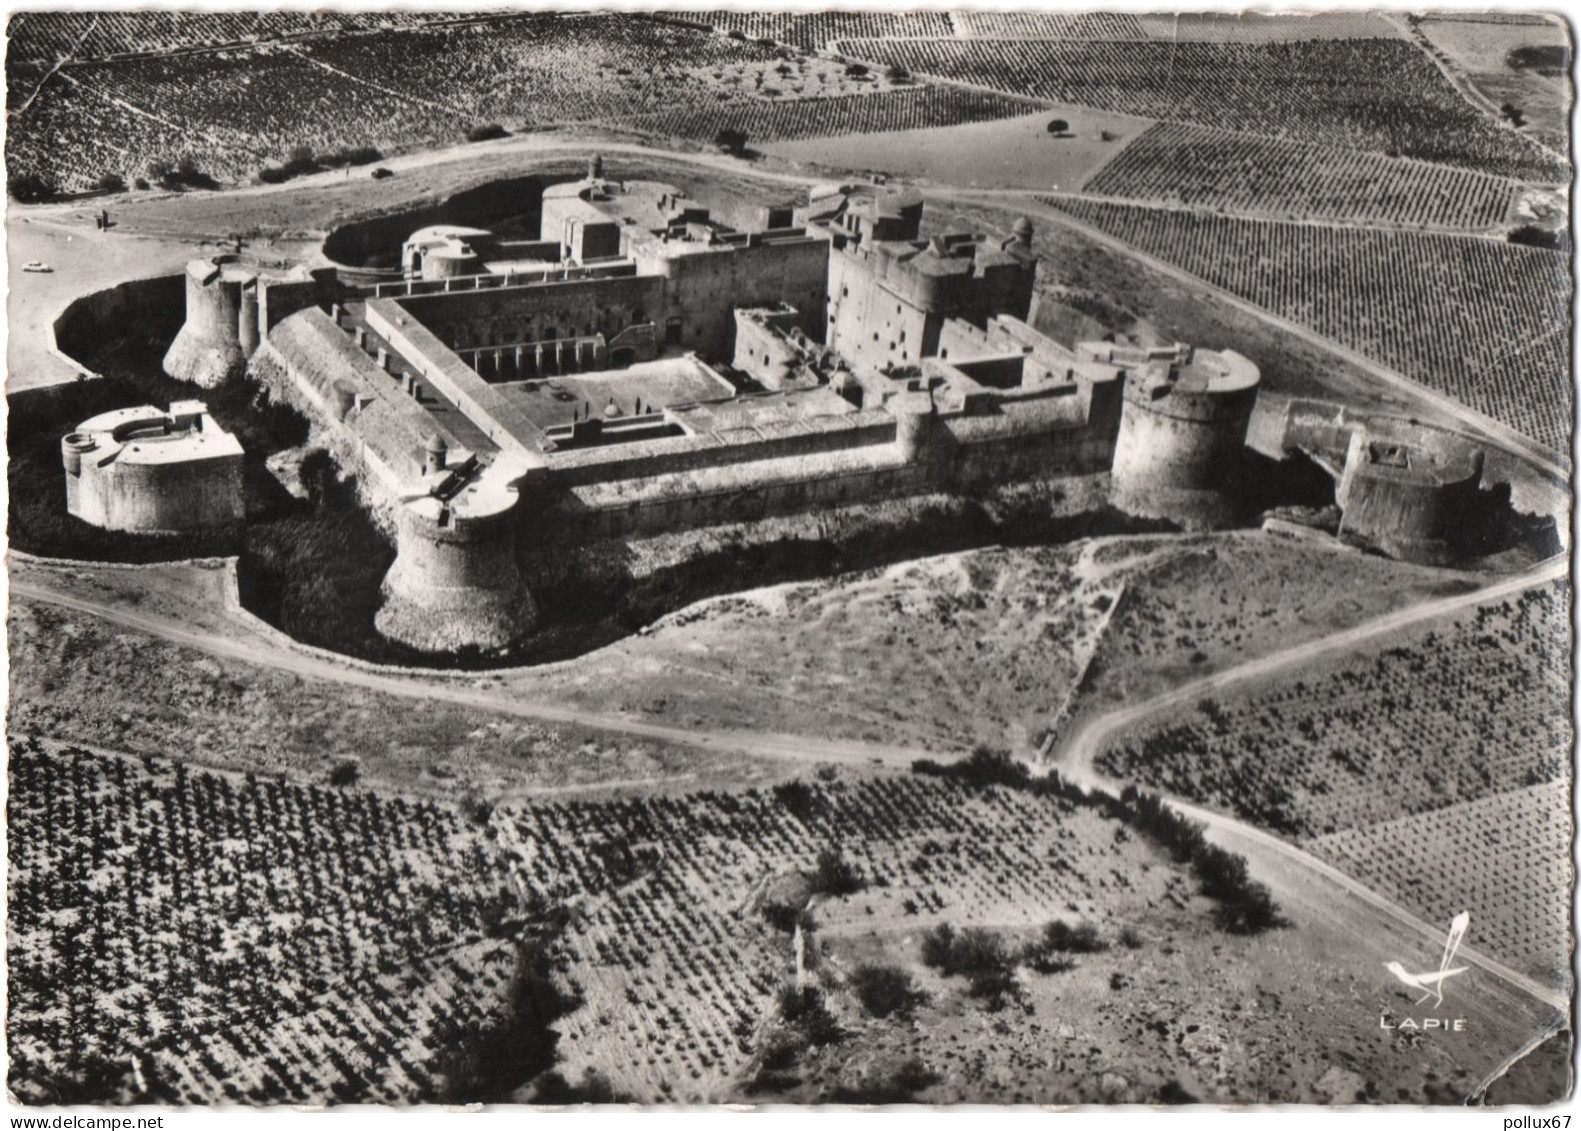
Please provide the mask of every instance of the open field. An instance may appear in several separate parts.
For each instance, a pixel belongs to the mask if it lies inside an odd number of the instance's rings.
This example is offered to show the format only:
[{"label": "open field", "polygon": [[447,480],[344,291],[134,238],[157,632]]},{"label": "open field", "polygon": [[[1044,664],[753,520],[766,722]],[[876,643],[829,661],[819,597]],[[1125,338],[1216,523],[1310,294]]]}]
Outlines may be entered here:
[{"label": "open field", "polygon": [[8,63],[47,63],[59,59],[97,59],[109,56],[211,48],[221,46],[275,41],[286,37],[417,26],[456,19],[453,13],[388,12],[352,13],[293,11],[259,12],[92,12],[36,11],[13,15],[8,25]]},{"label": "open field", "polygon": [[1365,230],[1222,217],[1199,212],[1058,199],[1055,205],[1137,247],[1281,316],[1304,325],[1512,427],[1557,452],[1567,451],[1571,410],[1569,331],[1570,284],[1563,254],[1474,237]]},{"label": "open field", "polygon": [[1506,792],[1428,812],[1342,831],[1309,841],[1308,849],[1383,893],[1419,911],[1425,918],[1440,917],[1451,908],[1469,909],[1493,953],[1546,982],[1563,984],[1570,968],[1573,871],[1569,861],[1572,836],[1570,784],[1562,780]]},{"label": "open field", "polygon": [[1568,175],[1560,163],[1512,129],[1503,128],[1471,106],[1417,46],[1399,39],[1310,40],[1279,43],[1029,41],[1010,53],[994,42],[946,39],[841,41],[842,52],[928,75],[970,82],[1006,92],[1147,117],[1416,158],[1499,175],[1556,182]]},{"label": "open field", "polygon": [[708,10],[670,13],[671,17],[707,25],[728,32],[734,32],[752,39],[765,38],[807,50],[823,50],[834,40],[856,36],[884,37],[952,34],[951,15],[941,12],[845,12],[835,11],[796,13],[792,12],[758,12],[743,10]]},{"label": "open field", "polygon": [[[1040,189],[1075,188],[1101,170],[1148,127],[1147,121],[1078,107],[1055,106],[1027,115],[982,122],[884,133],[863,133],[762,145],[761,149],[770,156],[794,162],[854,170],[872,170],[944,183]],[[1056,118],[1070,123],[1070,133],[1056,137],[1048,134],[1047,125]]]},{"label": "open field", "polygon": [[608,124],[655,136],[709,142],[722,127],[745,130],[750,142],[768,142],[827,136],[857,135],[902,130],[922,130],[1026,115],[1028,101],[945,85],[911,85],[870,93],[800,99],[744,101],[684,106],[612,120]]},{"label": "open field", "polygon": [[1221,700],[1209,699],[1129,733],[1101,754],[1098,768],[1118,780],[1135,780],[1229,811],[1282,834],[1312,838],[1566,778],[1572,732],[1569,720],[1568,588],[1562,585],[1523,593],[1412,633],[1392,646],[1324,662],[1315,669]]},{"label": "open field", "polygon": [[[386,787],[453,800],[469,795],[508,796],[521,791],[584,786],[606,781],[663,781],[694,778],[745,783],[774,775],[750,757],[717,755],[656,741],[620,738],[584,728],[547,725],[478,707],[401,698],[204,654],[67,610],[17,599],[12,602],[9,631],[11,665],[10,732],[181,760],[236,772],[299,775],[299,780],[323,782],[339,763],[355,763],[360,778]],[[172,566],[163,584],[145,577],[137,605],[160,615],[218,604],[218,597],[188,583],[189,573]],[[215,628],[241,640],[229,623],[213,617]]]},{"label": "open field", "polygon": [[1297,545],[1261,535],[1115,539],[1093,544],[1086,554],[1086,576],[1124,593],[1106,623],[1056,729],[1080,717],[1145,700],[1248,659],[1344,630],[1391,611],[1470,589],[1475,583],[1451,571],[1413,566],[1345,549]]},{"label": "open field", "polygon": [[1570,47],[1570,37],[1562,20],[1556,17],[1521,23],[1489,22],[1469,12],[1466,18],[1451,14],[1438,14],[1417,21],[1417,26],[1433,45],[1443,51],[1466,72],[1473,74],[1518,71],[1507,62],[1511,52],[1523,47]]},{"label": "open field", "polygon": [[1321,551],[1252,533],[1225,535],[1140,535],[1086,540],[1066,546],[996,549],[951,554],[814,583],[779,586],[697,603],[611,650],[578,662],[583,678],[566,693],[589,706],[611,701],[634,708],[661,702],[666,712],[729,727],[766,726],[773,730],[845,738],[896,736],[944,750],[986,742],[1031,754],[1047,733],[1081,710],[1137,699],[1250,657],[1352,626],[1363,619],[1465,586],[1460,576],[1347,551]]},{"label": "open field", "polygon": [[1239,134],[1171,122],[1156,124],[1079,187],[1086,194],[1247,215],[1297,219],[1326,219],[1384,225],[1487,229],[1503,222],[1522,186],[1516,181],[1484,173],[1352,150]]},{"label": "open field", "polygon": [[[601,121],[622,126],[656,106],[706,111],[722,104],[740,104],[743,115],[771,115],[784,103],[887,91],[893,84],[880,74],[853,75],[842,65],[669,23],[621,15],[565,16],[538,14],[456,26],[413,28],[180,56],[179,67],[161,55],[70,66],[56,71],[39,86],[11,85],[8,159],[12,174],[31,172],[66,190],[86,190],[104,173],[140,176],[152,161],[190,157],[205,174],[234,182],[304,146],[319,155],[363,145],[392,150],[457,140],[472,126],[493,122],[528,131],[571,122]],[[936,124],[950,121],[954,102],[928,103]],[[906,125],[912,119],[892,109],[891,125]]]}]

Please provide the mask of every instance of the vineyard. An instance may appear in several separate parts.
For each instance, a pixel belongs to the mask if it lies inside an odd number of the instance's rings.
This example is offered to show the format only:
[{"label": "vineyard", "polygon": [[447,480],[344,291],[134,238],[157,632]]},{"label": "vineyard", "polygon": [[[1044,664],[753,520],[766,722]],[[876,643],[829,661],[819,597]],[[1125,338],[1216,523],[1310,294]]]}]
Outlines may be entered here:
[{"label": "vineyard", "polygon": [[1307,844],[1309,850],[1382,893],[1400,901],[1431,922],[1452,909],[1469,909],[1481,947],[1545,980],[1564,981],[1570,950],[1570,899],[1575,885],[1570,858],[1572,832],[1569,783],[1558,780],[1420,814],[1320,837]]},{"label": "vineyard", "polygon": [[1278,315],[1316,331],[1520,431],[1557,452],[1567,451],[1571,417],[1569,314],[1571,295],[1567,261],[1560,253],[1475,237],[1358,230],[1215,216],[1202,213],[1075,200],[1048,201],[1090,224]]},{"label": "vineyard", "polygon": [[950,16],[943,12],[850,12],[832,11],[803,13],[741,10],[713,10],[709,11],[675,13],[679,18],[706,24],[723,31],[738,33],[753,39],[766,39],[808,50],[822,50],[836,40],[850,38],[909,36],[947,36],[953,33]]},{"label": "vineyard", "polygon": [[609,1074],[617,1092],[642,1101],[718,1101],[732,1096],[732,1081],[749,1063],[774,991],[795,973],[791,937],[764,924],[764,909],[780,891],[797,890],[795,872],[813,873],[821,851],[836,845],[866,883],[858,893],[816,904],[815,918],[833,932],[920,929],[945,918],[1034,925],[1060,913],[1103,919],[1125,907],[1194,907],[1191,882],[1138,840],[1115,835],[1116,823],[1085,808],[1000,788],[978,790],[936,779],[901,778],[799,785],[793,788],[500,811],[523,855],[517,869],[525,886],[547,901],[576,900],[565,942],[568,975],[579,985],[585,1004],[559,1024],[565,1076],[593,1067]]},{"label": "vineyard", "polygon": [[140,1099],[146,1102],[408,1102],[441,1094],[448,1041],[499,1005],[512,969],[513,939],[541,908],[563,907],[565,925],[547,952],[572,1009],[556,1025],[564,1076],[600,1069],[621,1094],[648,1101],[727,1098],[753,1055],[774,995],[794,972],[792,939],[772,910],[802,907],[836,851],[848,895],[820,895],[815,913],[833,932],[916,929],[952,917],[1034,926],[1059,913],[1101,923],[1166,904],[1191,923],[1206,910],[1189,875],[1097,808],[1017,790],[922,776],[790,783],[770,790],[467,810],[359,789],[197,770],[159,758],[119,755],[18,737],[11,750],[9,935],[11,1088],[27,1101]]},{"label": "vineyard", "polygon": [[720,128],[728,126],[745,130],[752,140],[767,141],[919,129],[1021,116],[1029,111],[1027,102],[955,87],[927,85],[867,94],[773,102],[755,102],[683,107],[634,116],[618,124],[653,135],[700,140],[711,139]]},{"label": "vineyard", "polygon": [[454,14],[409,12],[340,13],[324,11],[224,12],[113,11],[97,12],[36,11],[13,15],[8,26],[8,67],[31,63],[47,63],[59,59],[89,60],[124,54],[142,54],[276,40],[284,37],[412,27],[456,18]]},{"label": "vineyard", "polygon": [[1229,811],[1285,835],[1319,837],[1490,797],[1529,786],[1566,780],[1571,744],[1568,586],[1532,590],[1477,608],[1410,641],[1334,664],[1226,703],[1204,698],[1194,711],[1128,735],[1102,753],[1097,766],[1115,779],[1137,781]]},{"label": "vineyard", "polygon": [[1274,42],[1310,39],[1368,39],[1397,37],[1400,30],[1384,16],[1360,11],[1305,11],[1271,15],[1254,11],[1235,12],[1186,12],[1164,15],[1143,15],[1139,17],[1144,33],[1151,38],[1176,42],[1200,40],[1222,43]]},{"label": "vineyard", "polygon": [[428,1038],[436,1023],[465,1017],[491,1006],[510,967],[510,947],[495,935],[511,902],[491,845],[452,808],[352,790],[198,771],[160,759],[97,755],[51,743],[13,739],[10,758],[8,936],[10,1086],[22,1098],[38,1103],[97,1079],[109,1100],[126,1091],[156,1102],[325,1102],[356,1099],[395,1102],[430,1094]]},{"label": "vineyard", "polygon": [[1500,175],[1558,183],[1568,178],[1568,168],[1518,133],[1498,125],[1469,105],[1418,47],[1399,39],[1326,39],[1276,43],[1025,41],[1011,52],[995,41],[947,39],[885,40],[842,40],[841,52],[917,73],[964,81],[1013,94],[1141,116],[1416,158]]},{"label": "vineyard", "polygon": [[1024,40],[1037,39],[1138,40],[1146,37],[1143,25],[1147,18],[1123,13],[1079,13],[964,11],[956,14],[961,36],[969,38]]},{"label": "vineyard", "polygon": [[1287,218],[1361,221],[1393,225],[1485,229],[1502,223],[1522,186],[1504,177],[1371,153],[1211,130],[1182,123],[1164,122],[1150,127],[1083,187],[1082,193],[1207,210]]}]

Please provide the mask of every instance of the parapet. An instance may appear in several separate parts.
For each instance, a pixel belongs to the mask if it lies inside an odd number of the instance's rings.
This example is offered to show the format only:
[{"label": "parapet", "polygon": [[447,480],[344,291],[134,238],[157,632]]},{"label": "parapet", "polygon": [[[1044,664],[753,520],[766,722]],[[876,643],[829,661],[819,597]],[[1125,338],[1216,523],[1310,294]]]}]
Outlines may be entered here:
[{"label": "parapet", "polygon": [[179,533],[219,526],[245,517],[242,446],[210,417],[202,401],[173,402],[168,413],[149,406],[116,410],[90,418],[62,439],[68,513],[101,528],[139,533]]}]

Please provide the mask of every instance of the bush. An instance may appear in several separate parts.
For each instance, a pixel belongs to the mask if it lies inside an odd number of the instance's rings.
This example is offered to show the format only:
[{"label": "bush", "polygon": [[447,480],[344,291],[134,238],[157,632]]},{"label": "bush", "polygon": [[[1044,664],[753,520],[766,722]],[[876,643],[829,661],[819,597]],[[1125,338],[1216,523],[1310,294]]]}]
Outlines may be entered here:
[{"label": "bush", "polygon": [[1098,953],[1108,949],[1107,945],[1101,938],[1095,926],[1084,922],[1072,928],[1062,920],[1053,920],[1045,926],[1041,942],[1044,946],[1052,950],[1075,953]]},{"label": "bush", "polygon": [[742,129],[734,127],[723,127],[715,133],[714,143],[717,147],[739,157],[744,153],[749,137],[748,133]]},{"label": "bush", "polygon": [[98,191],[108,193],[116,193],[123,192],[126,187],[125,179],[121,174],[112,172],[104,174],[97,179],[96,186]]},{"label": "bush", "polygon": [[985,1000],[991,1009],[1001,1008],[1016,989],[1014,973],[1016,960],[999,935],[981,928],[969,928],[957,933],[947,924],[942,924],[922,936],[922,962],[948,976],[963,976],[968,980],[970,996]]},{"label": "bush", "polygon": [[825,811],[825,807],[819,794],[814,788],[804,781],[798,779],[777,784],[772,789],[773,796],[780,805],[805,824],[810,822]]},{"label": "bush", "polygon": [[809,985],[798,988],[792,984],[781,987],[776,997],[777,1011],[781,1019],[805,1036],[812,1045],[827,1045],[837,1043],[846,1036],[828,1009],[823,992],[817,985]]},{"label": "bush", "polygon": [[56,184],[36,173],[22,173],[8,178],[8,193],[15,200],[21,203],[34,203],[54,197],[59,193]]},{"label": "bush", "polygon": [[918,989],[910,973],[900,967],[871,964],[858,966],[851,976],[852,988],[865,1009],[872,1017],[885,1018],[893,1014],[908,1015],[927,1000],[927,995]]},{"label": "bush", "polygon": [[947,973],[946,967],[951,964],[956,933],[948,923],[941,923],[923,934],[921,945],[921,958],[925,965]]},{"label": "bush", "polygon": [[332,785],[343,787],[353,785],[358,781],[360,773],[359,763],[353,760],[343,760],[332,769],[329,775],[329,780]]},{"label": "bush", "polygon": [[918,1058],[911,1057],[892,1072],[882,1074],[876,1071],[856,1084],[841,1084],[833,1091],[832,1098],[836,1103],[853,1104],[886,1105],[914,1103],[918,1093],[943,1079]]},{"label": "bush", "polygon": [[391,177],[395,174],[389,169],[384,167],[374,168],[370,175],[374,179],[383,179]]},{"label": "bush", "polygon": [[812,882],[814,891],[825,894],[838,896],[851,894],[861,890],[865,885],[865,880],[860,870],[845,860],[838,848],[826,848],[820,852]]},{"label": "bush", "polygon": [[437,1099],[444,1103],[507,1102],[516,1090],[536,1076],[554,1066],[558,1036],[552,1023],[581,1005],[578,999],[561,991],[553,980],[551,963],[546,949],[534,940],[518,944],[516,966],[503,1009],[498,1018],[474,1023],[450,1035],[434,1064],[440,1083]]},{"label": "bush", "polygon": [[466,132],[466,141],[471,142],[478,142],[506,137],[510,135],[503,126],[497,123],[486,123],[473,126]]}]

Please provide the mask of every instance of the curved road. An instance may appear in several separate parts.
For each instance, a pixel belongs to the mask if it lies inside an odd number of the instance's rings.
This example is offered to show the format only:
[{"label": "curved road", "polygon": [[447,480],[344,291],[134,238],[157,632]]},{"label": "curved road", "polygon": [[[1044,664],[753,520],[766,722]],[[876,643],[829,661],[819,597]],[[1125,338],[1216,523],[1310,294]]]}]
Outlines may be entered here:
[{"label": "curved road", "polygon": [[[1117,784],[1097,773],[1092,761],[1111,737],[1145,719],[1215,691],[1345,651],[1427,621],[1569,576],[1569,558],[1559,555],[1519,575],[1466,593],[1433,600],[1379,617],[1336,634],[1242,663],[1139,703],[1087,720],[1056,744],[1045,764],[1084,788],[1114,792]],[[1385,916],[1442,946],[1445,933],[1331,865],[1295,845],[1236,818],[1169,796],[1170,805],[1217,832],[1223,844],[1254,862],[1260,857],[1277,857],[1309,874],[1324,877]],[[1469,961],[1530,996],[1569,1016],[1569,994],[1542,984],[1470,948],[1463,946],[1459,953]]]},{"label": "curved road", "polygon": [[[914,748],[742,731],[701,731],[538,701],[526,701],[487,690],[353,666],[262,639],[240,639],[220,633],[187,628],[107,602],[62,593],[38,582],[15,580],[10,591],[17,597],[71,609],[177,644],[217,656],[410,699],[443,701],[545,722],[585,726],[621,734],[770,759],[867,765],[876,762],[903,767],[926,752]],[[1091,767],[1094,754],[1112,734],[1145,718],[1213,690],[1260,677],[1354,647],[1413,625],[1568,576],[1568,559],[1559,556],[1517,576],[1466,593],[1426,602],[1272,655],[1252,660],[1127,708],[1086,721],[1055,747],[1048,762],[1074,781],[1090,788],[1113,788]],[[1441,947],[1445,934],[1404,908],[1299,848],[1235,818],[1171,799],[1182,811],[1205,824],[1252,863],[1277,859],[1306,874],[1329,880],[1376,913]],[[1568,1016],[1568,997],[1465,947],[1465,958],[1522,992]]]}]

